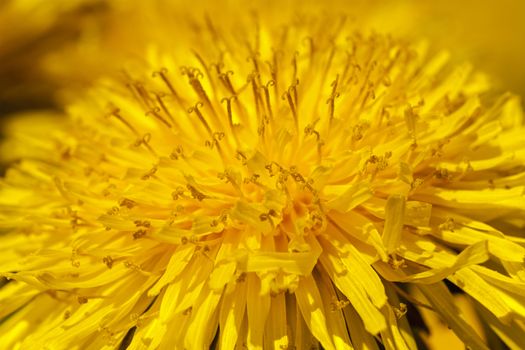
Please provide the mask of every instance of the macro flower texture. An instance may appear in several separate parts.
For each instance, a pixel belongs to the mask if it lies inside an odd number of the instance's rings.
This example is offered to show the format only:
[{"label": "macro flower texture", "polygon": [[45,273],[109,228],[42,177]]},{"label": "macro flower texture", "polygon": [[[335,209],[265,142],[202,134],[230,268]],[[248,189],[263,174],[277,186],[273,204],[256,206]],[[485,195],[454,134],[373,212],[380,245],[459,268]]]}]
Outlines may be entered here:
[{"label": "macro flower texture", "polygon": [[[433,50],[431,43],[412,42],[367,30],[347,16],[297,6],[293,12],[273,16],[278,8],[242,13],[236,20],[199,15],[170,24],[180,32],[156,27],[155,35],[164,35],[161,41],[179,42],[178,48],[148,47],[141,57],[130,55],[129,62],[70,94],[58,119],[40,113],[8,123],[1,156],[12,161],[0,183],[0,349],[426,349],[421,332],[432,332],[432,324],[423,325],[416,317],[423,308],[433,313],[470,349],[525,348],[525,135],[520,98],[493,90],[488,79],[467,64],[450,63],[450,53]],[[457,304],[456,293],[465,296],[484,327],[475,329]]]}]

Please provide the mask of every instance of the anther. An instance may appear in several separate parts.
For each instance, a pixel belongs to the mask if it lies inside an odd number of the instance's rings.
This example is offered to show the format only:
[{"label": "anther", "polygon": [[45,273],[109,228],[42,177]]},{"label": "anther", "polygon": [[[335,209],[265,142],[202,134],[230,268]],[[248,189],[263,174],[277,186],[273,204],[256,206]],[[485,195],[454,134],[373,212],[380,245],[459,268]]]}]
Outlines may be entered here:
[{"label": "anther", "polygon": [[456,224],[454,219],[449,217],[449,218],[446,219],[446,221],[439,225],[438,228],[443,231],[444,230],[445,230],[453,232],[457,225]]},{"label": "anther", "polygon": [[247,159],[245,155],[240,151],[237,151],[236,154],[236,159],[240,160],[244,166],[245,165],[247,164]]},{"label": "anther", "polygon": [[408,266],[403,258],[399,259],[394,255],[390,255],[389,257],[388,264],[395,270],[397,270],[401,268],[405,268]]},{"label": "anther", "polygon": [[140,178],[143,180],[147,180],[153,176],[157,171],[157,167],[155,166]]},{"label": "anther", "polygon": [[260,184],[258,181],[258,180],[260,176],[259,174],[253,174],[251,177],[247,178],[246,178],[242,181],[246,184],[250,183],[257,184],[261,185]]},{"label": "anther", "polygon": [[145,221],[135,220],[134,223],[137,227],[147,227],[147,228],[151,227],[151,225],[150,221],[144,220]]},{"label": "anther", "polygon": [[335,297],[332,299],[331,306],[331,311],[334,312],[335,312],[344,308],[350,304],[351,303],[347,300],[340,300]]},{"label": "anther", "polygon": [[119,203],[120,207],[127,207],[129,209],[133,208],[136,204],[136,202],[132,200],[125,198]]},{"label": "anther", "polygon": [[111,256],[107,256],[102,259],[102,260],[105,265],[106,265],[110,270],[113,266],[114,261]]},{"label": "anther", "polygon": [[399,306],[399,308],[394,307],[393,310],[395,315],[397,319],[399,319],[404,316],[407,312],[407,305],[403,303],[400,303]]},{"label": "anther", "polygon": [[191,195],[193,198],[198,200],[199,202],[208,197],[206,195],[199,191],[193,186],[189,184],[188,183],[187,188],[190,191]]},{"label": "anther", "polygon": [[438,169],[434,172],[434,176],[438,179],[448,181],[450,180],[452,176],[451,175],[448,170],[449,169],[441,168],[439,169]]},{"label": "anther", "polygon": [[184,151],[182,146],[180,145],[179,145],[171,152],[170,157],[171,158],[169,159],[176,160],[180,158],[184,158]]},{"label": "anther", "polygon": [[172,197],[175,201],[176,200],[183,197],[185,192],[183,187],[182,186],[178,186],[175,191],[172,192]]},{"label": "anther", "polygon": [[210,69],[215,69],[216,73],[219,74],[220,74],[222,68],[224,68],[224,63],[221,61],[217,63],[211,63],[209,66]]},{"label": "anther", "polygon": [[145,145],[146,148],[154,155],[156,155],[156,153],[149,144],[150,141],[152,136],[151,133],[146,133],[141,137],[137,138],[137,139],[133,145],[135,147],[140,147],[141,145]]},{"label": "anther", "polygon": [[147,234],[147,231],[143,229],[140,229],[133,233],[133,239],[136,240],[143,237]]}]

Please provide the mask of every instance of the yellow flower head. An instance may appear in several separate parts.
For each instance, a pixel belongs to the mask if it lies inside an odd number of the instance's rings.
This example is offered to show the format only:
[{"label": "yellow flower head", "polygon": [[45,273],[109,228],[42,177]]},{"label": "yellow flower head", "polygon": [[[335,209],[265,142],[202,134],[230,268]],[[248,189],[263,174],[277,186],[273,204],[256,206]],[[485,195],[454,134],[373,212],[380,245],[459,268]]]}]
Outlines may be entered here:
[{"label": "yellow flower head", "polygon": [[[525,348],[523,337],[525,315],[524,222],[525,140],[520,102],[512,95],[496,96],[488,91],[485,79],[466,66],[448,66],[446,53],[433,54],[423,45],[411,45],[386,36],[361,33],[341,17],[317,15],[294,16],[283,27],[253,16],[250,25],[220,26],[211,19],[191,23],[198,40],[188,49],[174,52],[155,50],[120,74],[98,82],[69,106],[69,118],[50,124],[37,138],[26,123],[14,144],[26,155],[9,169],[1,185],[1,243],[0,332],[4,348],[41,349],[243,349],[379,349],[416,349],[419,335],[409,318],[420,306],[434,311],[471,349],[488,349],[488,335],[495,335],[512,348]],[[464,291],[488,326],[481,336],[464,320],[444,282],[445,278]]]}]

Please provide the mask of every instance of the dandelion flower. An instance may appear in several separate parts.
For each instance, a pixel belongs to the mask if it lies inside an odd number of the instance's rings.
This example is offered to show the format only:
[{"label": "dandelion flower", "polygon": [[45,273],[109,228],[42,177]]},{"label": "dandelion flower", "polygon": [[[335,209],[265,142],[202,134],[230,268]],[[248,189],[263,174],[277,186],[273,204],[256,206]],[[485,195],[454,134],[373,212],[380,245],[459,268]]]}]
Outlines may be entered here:
[{"label": "dandelion flower", "polygon": [[39,124],[33,119],[15,122],[6,149],[25,156],[10,167],[1,184],[1,243],[0,332],[4,348],[85,349],[238,349],[353,349],[416,349],[417,333],[408,318],[420,306],[432,311],[471,349],[489,349],[488,342],[464,320],[444,280],[461,288],[487,326],[486,333],[514,348],[524,348],[525,325],[524,214],[525,147],[522,111],[516,97],[491,93],[486,79],[466,66],[449,66],[446,53],[433,53],[423,44],[412,45],[387,36],[361,33],[339,17],[304,15],[293,17],[285,27],[254,18],[251,24],[228,29],[209,20],[193,24],[200,39],[185,51],[152,50],[140,61],[128,66],[122,74],[103,79],[67,106],[69,117],[41,127],[39,137],[30,134]]}]

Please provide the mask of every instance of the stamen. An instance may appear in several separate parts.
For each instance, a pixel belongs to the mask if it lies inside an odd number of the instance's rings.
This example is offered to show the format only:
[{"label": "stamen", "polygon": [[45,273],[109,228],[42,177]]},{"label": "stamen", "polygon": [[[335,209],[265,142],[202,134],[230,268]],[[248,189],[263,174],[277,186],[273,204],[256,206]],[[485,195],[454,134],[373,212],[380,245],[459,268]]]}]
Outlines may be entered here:
[{"label": "stamen", "polygon": [[252,62],[254,67],[254,72],[257,73],[257,77],[260,77],[260,72],[258,62],[259,56],[260,58],[260,53],[258,52],[253,52],[247,59],[246,61],[248,62]]},{"label": "stamen", "polygon": [[[391,284],[398,294],[408,301],[412,304],[416,306],[422,307],[429,310],[434,311],[433,307],[430,306],[418,300],[417,299],[406,292],[394,283]],[[400,303],[400,307],[401,305],[403,303]]]},{"label": "stamen", "polygon": [[112,257],[110,256],[105,256],[102,261],[103,261],[103,262],[110,270],[113,267],[114,261]]},{"label": "stamen", "polygon": [[139,134],[135,128],[127,121],[120,115],[120,109],[118,108],[113,108],[113,109],[110,113],[111,116],[113,116],[123,123],[123,124],[131,130],[134,134],[138,136]]},{"label": "stamen", "polygon": [[236,154],[236,159],[240,160],[242,163],[242,165],[246,165],[247,163],[247,158],[245,154],[240,151],[237,151]]},{"label": "stamen", "polygon": [[213,149],[214,146],[218,148],[220,148],[219,141],[220,141],[224,138],[225,134],[224,132],[214,132],[212,135],[212,140],[206,140],[204,145],[212,149]]},{"label": "stamen", "polygon": [[189,191],[190,191],[191,195],[193,198],[199,200],[197,201],[201,201],[204,199],[208,198],[206,195],[199,191],[193,186],[189,184],[186,186]]},{"label": "stamen", "polygon": [[194,112],[198,117],[200,121],[204,126],[210,135],[211,137],[213,134],[213,132],[210,127],[200,110],[200,108],[202,108],[204,106],[202,102],[198,101],[194,106],[189,108],[188,111],[190,114]]},{"label": "stamen", "polygon": [[184,104],[181,98],[178,94],[169,80],[166,75],[168,71],[166,68],[161,68],[161,70],[160,71],[156,71],[152,73],[152,77],[160,77],[168,88],[171,93],[175,99],[182,108]]},{"label": "stamen", "polygon": [[268,64],[270,68],[271,80],[273,80],[275,85],[275,87],[274,91],[275,95],[274,99],[277,100],[279,95],[278,92],[278,85],[279,87],[278,81],[279,83],[278,76],[278,56],[282,56],[283,52],[280,50],[273,50],[273,63],[268,63]]},{"label": "stamen", "polygon": [[144,86],[145,85],[140,82],[136,82],[133,84],[139,95],[142,99],[144,103],[144,104],[147,108],[151,108],[153,102],[147,91],[145,90]]},{"label": "stamen", "polygon": [[176,200],[184,197],[184,192],[185,192],[183,187],[182,186],[178,186],[175,191],[171,192],[173,193],[171,194],[173,199]]},{"label": "stamen", "polygon": [[183,147],[180,145],[178,145],[170,154],[170,159],[174,160],[178,160],[179,158],[183,158],[185,157]]},{"label": "stamen", "polygon": [[120,207],[125,207],[129,209],[132,209],[136,204],[136,202],[127,198],[125,198],[119,203]]},{"label": "stamen", "polygon": [[260,105],[262,102],[261,97],[258,91],[260,76],[258,72],[252,72],[248,77],[248,82],[251,83],[252,87],[253,98],[254,98],[256,112],[258,120],[260,121],[262,120],[261,105]]},{"label": "stamen", "polygon": [[340,300],[336,297],[334,296],[331,303],[331,311],[334,312],[335,312],[344,308],[350,304],[351,303],[347,300]]},{"label": "stamen", "polygon": [[275,86],[275,81],[273,80],[269,80],[266,85],[262,85],[261,88],[264,92],[265,100],[266,104],[266,108],[269,115],[272,120],[273,118],[273,112],[271,107],[269,91],[269,87],[271,86]]},{"label": "stamen", "polygon": [[408,266],[403,258],[399,259],[398,260],[397,255],[394,254],[390,254],[389,257],[388,264],[393,268],[391,269],[397,270],[401,268],[405,268]]},{"label": "stamen", "polygon": [[329,125],[330,127],[334,118],[335,108],[335,99],[339,98],[341,96],[340,95],[337,91],[339,76],[340,75],[337,75],[335,80],[331,83],[332,89],[331,96],[327,99],[326,103],[328,104],[329,108]]},{"label": "stamen", "polygon": [[150,108],[146,105],[144,105],[144,100],[143,100],[135,87],[135,85],[131,83],[126,83],[126,86],[130,91],[137,102],[147,109],[148,108]]},{"label": "stamen", "polygon": [[192,51],[193,53],[205,71],[206,74],[211,85],[212,91],[216,90],[215,89],[214,81],[211,79],[211,75],[209,69],[204,60],[200,54],[193,50]]},{"label": "stamen", "polygon": [[137,139],[133,145],[136,147],[143,145],[155,156],[157,156],[156,152],[153,149],[149,144],[149,143],[151,140],[152,135],[149,133],[147,133],[142,136],[142,137]]},{"label": "stamen", "polygon": [[448,218],[447,218],[445,222],[444,222],[438,226],[439,230],[444,231],[449,231],[454,232],[454,230],[457,226],[454,219],[450,217]]},{"label": "stamen", "polygon": [[226,106],[228,117],[229,124],[231,129],[233,130],[233,119],[231,102],[237,99],[237,97],[238,96],[234,95],[228,98],[223,98],[221,99],[221,103],[222,103],[226,102]]},{"label": "stamen", "polygon": [[193,89],[196,93],[199,98],[204,101],[205,105],[210,108],[214,117],[218,118],[217,117],[216,113],[209,97],[201,84],[200,80],[204,77],[202,73],[198,68],[190,67],[181,67],[181,73],[189,77],[189,82]]},{"label": "stamen", "polygon": [[159,111],[160,113],[160,108],[158,107],[154,107],[149,111],[144,114],[147,116],[152,115],[154,116],[169,128],[173,127],[172,126],[168,121],[161,116],[160,117]]},{"label": "stamen", "polygon": [[275,225],[272,218],[274,218],[278,217],[278,215],[276,211],[272,209],[271,209],[266,213],[260,214],[259,216],[259,220],[262,222],[268,221],[272,227],[275,227]]},{"label": "stamen", "polygon": [[236,93],[231,81],[229,77],[233,75],[234,73],[233,71],[229,70],[228,72],[218,74],[221,81],[229,92],[233,95],[236,95]]},{"label": "stamen", "polygon": [[210,68],[214,68],[216,72],[217,75],[221,74],[221,69],[224,68],[224,63],[221,61],[217,62],[219,63],[212,63],[210,64]]},{"label": "stamen", "polygon": [[404,316],[407,312],[407,305],[403,303],[400,303],[398,309],[397,307],[393,307],[393,310],[395,315],[397,319],[399,319]]},{"label": "stamen", "polygon": [[145,174],[140,178],[143,180],[147,180],[154,175],[157,171],[157,166],[155,166],[151,169]]},{"label": "stamen", "polygon": [[297,132],[299,128],[299,124],[297,110],[298,99],[297,90],[296,88],[299,83],[299,80],[296,80],[295,83],[290,86],[287,91],[282,95],[282,99],[287,101],[290,107],[294,120],[295,128]]},{"label": "stamen", "polygon": [[133,234],[133,239],[136,240],[143,237],[147,234],[147,231],[143,229],[142,229],[135,231]]}]

